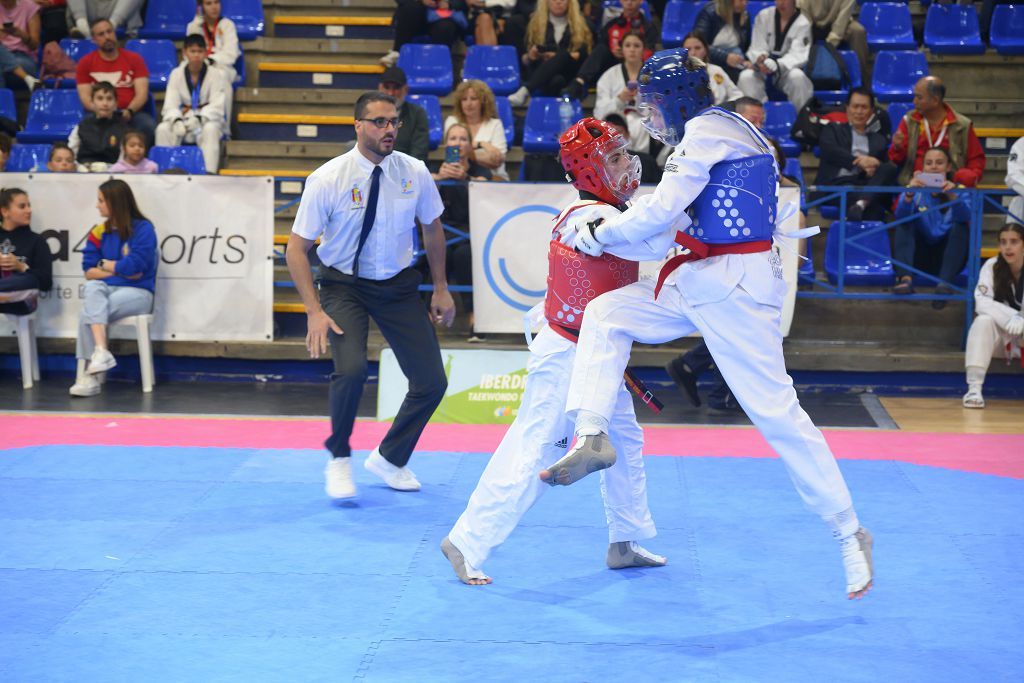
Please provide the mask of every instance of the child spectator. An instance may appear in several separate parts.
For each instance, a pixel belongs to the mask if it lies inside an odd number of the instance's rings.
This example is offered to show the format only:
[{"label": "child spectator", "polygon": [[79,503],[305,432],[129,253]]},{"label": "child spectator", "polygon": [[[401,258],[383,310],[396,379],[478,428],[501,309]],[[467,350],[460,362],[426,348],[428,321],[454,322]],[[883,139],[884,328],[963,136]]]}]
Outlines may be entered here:
[{"label": "child spectator", "polygon": [[580,10],[578,0],[540,0],[527,26],[526,41],[527,50],[521,57],[524,77],[523,84],[518,91],[509,96],[510,105],[524,106],[532,92],[548,96],[557,94],[575,79],[582,63],[593,46],[593,38],[589,27]]},{"label": "child spectator", "polygon": [[706,63],[711,88],[714,98],[715,105],[719,105],[739,99],[743,94],[723,68],[711,62],[709,54],[710,48],[701,33],[691,32],[684,38],[683,47],[687,49],[690,55]]},{"label": "child spectator", "polygon": [[104,172],[119,159],[121,142],[129,127],[122,117],[116,115],[117,108],[116,91],[112,83],[100,82],[92,85],[92,112],[84,116],[70,134],[68,144],[75,153],[80,171]]},{"label": "child spectator", "polygon": [[29,91],[33,90],[38,82],[36,76],[38,72],[37,54],[40,41],[41,23],[38,15],[39,7],[33,0],[0,0],[0,66],[10,87],[13,77],[23,82]]},{"label": "child spectator", "polygon": [[498,117],[493,93],[484,82],[472,79],[461,82],[453,93],[454,107],[454,114],[445,119],[444,126],[447,131],[455,122],[465,125],[471,133],[472,141],[471,161],[491,170],[495,180],[509,180],[505,165],[505,158],[508,148],[502,121]]},{"label": "child spectator", "polygon": [[[895,227],[893,259],[909,264],[926,272],[937,275],[942,281],[952,281],[963,267],[966,260],[969,238],[970,207],[966,198],[950,191],[958,187],[950,180],[952,165],[948,152],[939,146],[925,152],[922,171],[915,174],[909,184],[911,188],[930,187],[922,178],[921,173],[939,174],[946,180],[936,193],[905,193],[896,203],[895,215],[897,220],[915,215],[914,219]],[[904,266],[895,265],[898,281],[893,290],[894,294],[904,295],[913,293],[913,278]],[[950,294],[953,290],[947,285],[941,284],[936,287],[936,294]],[[954,201],[950,207],[933,211],[928,209]],[[933,307],[940,308],[945,305],[945,301],[934,301]]]},{"label": "child spectator", "polygon": [[10,188],[0,191],[0,216],[2,220],[0,235],[0,313],[27,315],[36,309],[39,291],[49,291],[52,284],[52,255],[46,242],[41,236],[33,232],[30,227],[32,211],[27,192],[17,188]]},{"label": "child spectator", "polygon": [[[221,0],[197,0],[197,15],[186,28],[186,35],[202,35],[205,40],[207,56],[206,60],[209,65],[220,70],[225,82],[233,87],[238,77],[235,65],[241,53],[240,51],[236,25],[231,19],[222,16]],[[233,91],[228,91],[225,103],[225,120],[231,121],[233,98]]]},{"label": "child spectator", "polygon": [[751,42],[751,24],[747,10],[748,0],[711,0],[699,12],[694,24],[694,31],[702,36],[710,45],[710,62],[724,69],[733,82],[737,81],[743,69],[749,67],[750,63],[745,56]]},{"label": "child spectator", "polygon": [[977,316],[970,327],[967,340],[965,361],[968,390],[962,399],[965,408],[985,408],[982,387],[991,359],[1000,352],[1009,360],[1012,356],[1020,356],[1024,338],[1024,318],[1022,314],[1022,295],[1024,291],[1024,226],[1014,223],[1002,226],[999,233],[999,254],[989,260],[982,266],[975,292]]},{"label": "child spectator", "polygon": [[160,172],[157,163],[146,157],[147,149],[145,143],[145,137],[137,131],[129,131],[124,136],[122,156],[118,162],[108,170],[112,173],[139,174],[154,174]]},{"label": "child spectator", "polygon": [[206,62],[206,46],[203,36],[194,34],[185,37],[183,51],[184,63],[171,72],[165,97],[161,122],[156,131],[157,144],[161,146],[177,146],[183,144],[196,144],[201,148],[207,172],[213,174],[218,173],[221,139],[226,130],[225,103],[231,92],[231,88],[218,69],[209,66]]},{"label": "child spectator", "polygon": [[83,255],[83,268],[86,279],[84,301],[77,338],[76,357],[88,361],[84,374],[79,375],[70,390],[72,396],[84,397],[99,394],[101,386],[95,375],[116,367],[116,360],[107,348],[107,325],[121,318],[151,313],[157,266],[157,240],[153,224],[140,212],[130,187],[121,179],[111,179],[99,186],[97,209],[104,222],[92,228],[86,240]]},{"label": "child spectator", "polygon": [[77,168],[74,151],[65,142],[55,142],[51,147],[47,164],[47,171],[55,173],[77,172]]},{"label": "child spectator", "polygon": [[658,36],[657,30],[652,21],[641,12],[641,0],[620,0],[622,13],[604,24],[601,28],[592,52],[582,64],[576,77],[564,91],[565,95],[573,99],[582,100],[590,86],[606,71],[622,61],[623,57],[621,42],[626,34],[632,32],[641,36],[645,45],[644,59],[648,58],[653,52]]}]

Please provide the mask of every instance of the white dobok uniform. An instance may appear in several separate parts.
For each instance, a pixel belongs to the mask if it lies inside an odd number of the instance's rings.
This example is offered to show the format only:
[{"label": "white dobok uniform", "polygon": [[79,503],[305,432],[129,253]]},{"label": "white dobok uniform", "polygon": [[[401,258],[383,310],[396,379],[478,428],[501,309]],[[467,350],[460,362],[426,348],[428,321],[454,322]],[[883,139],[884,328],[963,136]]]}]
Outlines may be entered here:
[{"label": "white dobok uniform", "polygon": [[967,340],[964,366],[988,368],[993,357],[998,355],[1004,358],[1021,357],[1021,337],[1011,337],[1006,330],[1007,324],[1019,311],[1007,304],[994,299],[994,283],[993,270],[998,257],[992,257],[982,266],[975,292],[975,301],[977,316],[970,326]]},{"label": "white dobok uniform", "polygon": [[[187,64],[181,64],[172,71],[169,77],[162,113],[162,121],[156,128],[156,144],[160,146],[176,146],[184,144],[196,144],[202,151],[207,172],[213,174],[218,173],[221,139],[227,128],[225,104],[232,91],[221,70],[204,64],[204,73],[195,102],[186,79]],[[176,132],[174,124],[178,121],[182,121],[187,125],[184,133]]]},{"label": "white dobok uniform", "polygon": [[[559,460],[572,442],[574,425],[566,415],[566,398],[577,345],[545,325],[531,342],[526,387],[518,414],[485,469],[464,511],[447,536],[471,566],[480,569],[493,549],[505,541],[524,515],[549,486],[538,478],[539,472]],[[657,534],[647,503],[645,473],[642,459],[643,433],[637,422],[631,397],[620,371],[609,396],[610,439],[619,456],[614,466],[601,472],[601,489],[609,531],[609,543],[644,540]],[[621,258],[638,261],[662,259],[672,244],[673,231],[662,231],[634,244],[624,244],[608,251]],[[591,204],[573,212],[567,222],[576,225],[619,214],[618,210],[608,204]]]},{"label": "white dobok uniform", "polygon": [[[608,419],[613,415],[618,388],[634,341],[658,345],[700,331],[721,372],[745,412],[782,459],[804,503],[845,537],[858,530],[849,492],[827,442],[800,405],[784,364],[780,318],[785,288],[777,247],[760,253],[719,255],[683,264],[670,275],[656,300],[653,281],[643,281],[605,294],[592,301],[583,322],[568,399],[568,410],[573,417],[582,409]],[[684,210],[706,189],[713,165],[772,153],[766,138],[736,114],[713,108],[687,122],[683,139],[668,160],[663,178],[653,193],[636,200],[631,208],[601,226],[597,237],[610,249],[657,235],[669,225],[692,226]],[[776,197],[764,197],[769,202],[777,202]]]}]

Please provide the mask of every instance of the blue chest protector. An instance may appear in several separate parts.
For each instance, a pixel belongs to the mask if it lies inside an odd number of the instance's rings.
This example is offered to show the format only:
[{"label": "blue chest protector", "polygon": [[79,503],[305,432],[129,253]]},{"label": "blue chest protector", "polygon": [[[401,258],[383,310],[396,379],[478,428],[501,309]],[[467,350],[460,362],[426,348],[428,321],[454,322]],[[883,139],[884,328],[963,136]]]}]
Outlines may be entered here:
[{"label": "blue chest protector", "polygon": [[755,241],[769,240],[774,232],[777,210],[777,175],[772,155],[765,154],[741,159],[721,162],[711,167],[709,183],[687,210],[693,223],[685,232],[706,244],[731,244]]}]

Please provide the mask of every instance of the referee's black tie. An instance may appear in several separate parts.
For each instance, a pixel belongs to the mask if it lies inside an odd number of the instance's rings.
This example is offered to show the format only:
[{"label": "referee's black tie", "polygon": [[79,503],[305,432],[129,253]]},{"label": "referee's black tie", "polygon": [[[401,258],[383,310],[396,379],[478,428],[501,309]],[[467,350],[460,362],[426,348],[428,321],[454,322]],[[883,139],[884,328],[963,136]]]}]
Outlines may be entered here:
[{"label": "referee's black tie", "polygon": [[359,272],[359,258],[375,221],[376,212],[382,168],[379,165],[374,167],[372,174],[372,180],[365,214],[357,248],[354,259],[353,266],[353,276],[358,278]]}]

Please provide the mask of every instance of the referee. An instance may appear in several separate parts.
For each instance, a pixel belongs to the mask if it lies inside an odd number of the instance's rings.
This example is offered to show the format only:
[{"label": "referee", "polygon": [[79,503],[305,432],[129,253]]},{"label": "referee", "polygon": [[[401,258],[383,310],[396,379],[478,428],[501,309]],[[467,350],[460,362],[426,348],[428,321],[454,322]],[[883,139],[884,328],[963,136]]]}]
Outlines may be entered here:
[{"label": "referee", "polygon": [[[365,461],[365,467],[395,490],[416,492],[421,486],[407,465],[422,430],[445,394],[447,383],[433,322],[452,326],[455,310],[445,277],[445,239],[441,223],[442,201],[425,163],[393,149],[400,122],[394,98],[380,92],[366,92],[355,103],[356,147],[316,169],[306,182],[287,247],[286,261],[307,313],[307,346],[312,358],[320,358],[330,343],[334,367],[329,392],[332,432],[325,444],[332,457],[326,468],[326,492],[333,499],[347,499],[357,495],[351,471],[350,438],[367,373],[368,319],[372,317],[393,351],[410,387],[389,431]],[[412,268],[416,219],[423,225],[423,241],[434,284],[429,316],[417,291],[423,278]],[[320,237],[317,255],[321,263],[315,286],[308,253]]]}]

